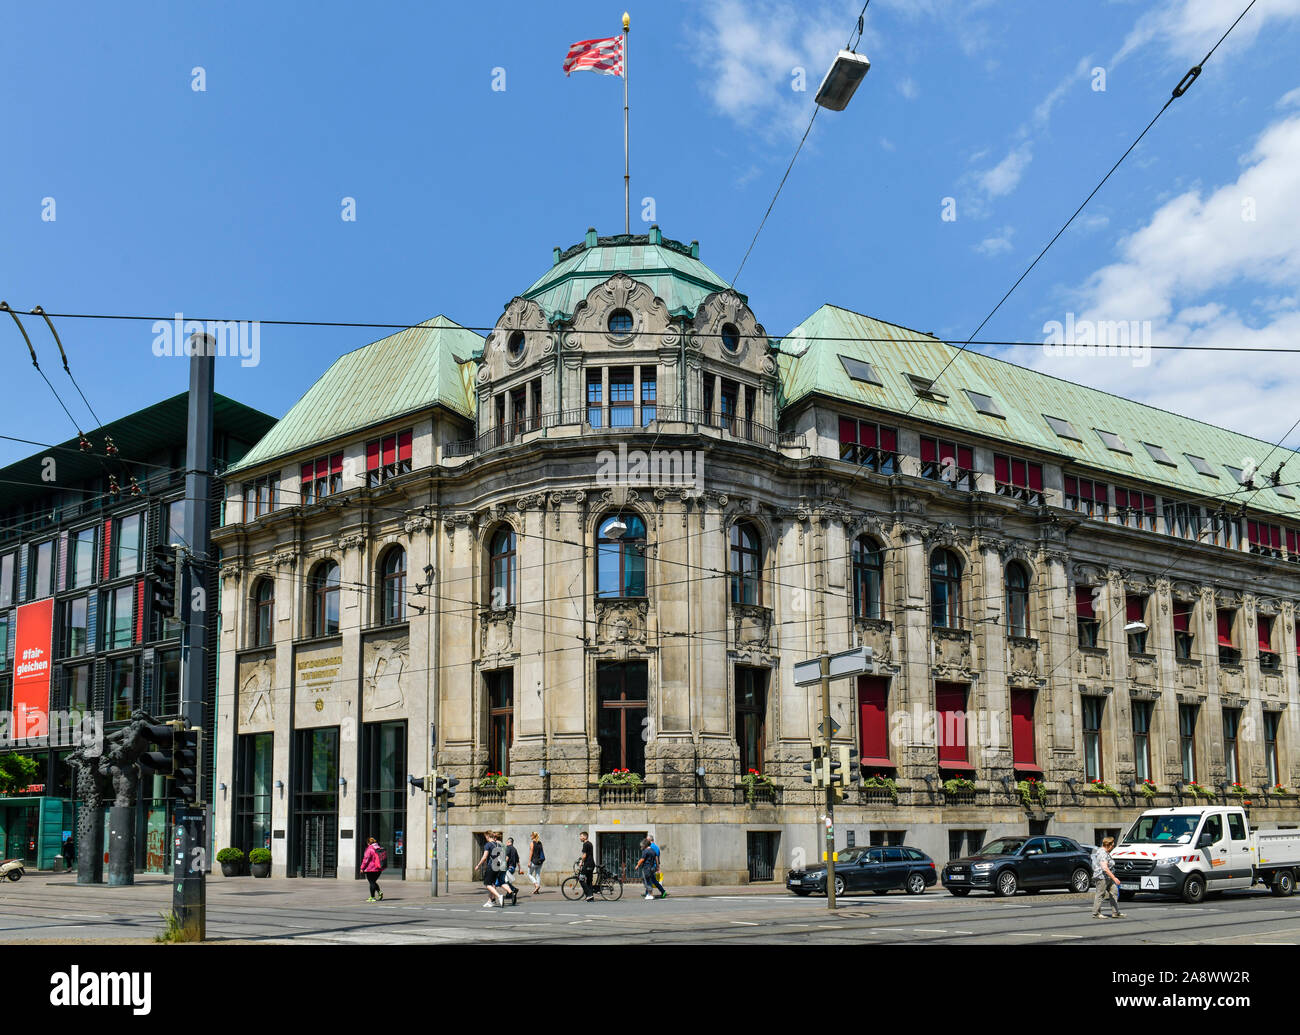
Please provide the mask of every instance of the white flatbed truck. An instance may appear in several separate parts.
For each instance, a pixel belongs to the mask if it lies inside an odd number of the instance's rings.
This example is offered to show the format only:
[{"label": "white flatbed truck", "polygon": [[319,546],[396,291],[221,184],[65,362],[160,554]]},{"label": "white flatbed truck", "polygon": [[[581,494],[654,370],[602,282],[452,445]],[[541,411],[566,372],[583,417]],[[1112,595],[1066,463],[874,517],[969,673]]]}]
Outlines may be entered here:
[{"label": "white flatbed truck", "polygon": [[1143,813],[1130,827],[1112,853],[1112,869],[1120,881],[1119,898],[1124,900],[1141,893],[1176,895],[1189,903],[1200,903],[1208,893],[1253,887],[1257,882],[1268,885],[1275,896],[1292,895],[1300,866],[1300,829],[1252,830],[1244,809],[1238,806],[1196,806],[1153,809]]}]

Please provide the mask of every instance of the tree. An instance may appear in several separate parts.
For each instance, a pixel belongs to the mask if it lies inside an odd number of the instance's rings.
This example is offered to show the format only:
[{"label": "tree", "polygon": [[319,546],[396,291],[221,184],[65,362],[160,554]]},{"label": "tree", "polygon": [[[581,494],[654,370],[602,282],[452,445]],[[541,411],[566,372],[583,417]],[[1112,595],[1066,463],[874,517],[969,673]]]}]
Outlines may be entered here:
[{"label": "tree", "polygon": [[29,756],[11,753],[6,755],[0,755],[0,797],[25,789],[37,774],[38,765],[35,759]]}]

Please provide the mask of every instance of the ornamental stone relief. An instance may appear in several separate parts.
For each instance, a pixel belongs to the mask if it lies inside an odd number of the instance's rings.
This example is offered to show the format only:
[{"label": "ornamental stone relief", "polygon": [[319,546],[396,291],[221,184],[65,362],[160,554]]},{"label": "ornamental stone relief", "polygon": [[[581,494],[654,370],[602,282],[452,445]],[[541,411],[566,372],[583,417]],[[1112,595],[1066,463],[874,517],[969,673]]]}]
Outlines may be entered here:
[{"label": "ornamental stone relief", "polygon": [[610,601],[596,600],[595,607],[597,641],[600,646],[619,644],[644,646],[647,641],[649,604],[647,600],[622,600]]},{"label": "ornamental stone relief", "polygon": [[937,627],[932,629],[932,673],[935,678],[943,680],[969,681],[976,677],[972,664],[972,651],[970,634],[964,630],[948,629]]},{"label": "ornamental stone relief", "polygon": [[755,649],[765,651],[771,647],[772,621],[772,613],[770,609],[758,605],[740,604],[731,604],[734,630],[733,642],[736,649]]},{"label": "ornamental stone relief", "polygon": [[407,688],[407,670],[409,662],[409,639],[404,635],[392,637],[374,637],[365,642],[363,650],[362,698],[364,716],[387,713],[395,714],[403,709]]},{"label": "ornamental stone relief", "polygon": [[[670,318],[665,304],[648,286],[620,272],[595,287],[576,307],[573,316],[573,327],[576,334],[600,335],[600,341],[605,347],[619,350],[651,347],[654,343],[646,336],[662,334],[670,326]],[[628,311],[633,319],[630,333],[616,336],[608,331],[609,314],[621,309]],[[564,340],[569,345],[569,335]]]},{"label": "ornamental stone relief", "polygon": [[240,732],[258,732],[274,728],[274,654],[240,660],[238,667],[238,722]]},{"label": "ornamental stone relief", "polygon": [[497,610],[480,610],[480,652],[482,656],[506,654],[514,651],[513,630],[515,622],[515,607],[510,607]]}]

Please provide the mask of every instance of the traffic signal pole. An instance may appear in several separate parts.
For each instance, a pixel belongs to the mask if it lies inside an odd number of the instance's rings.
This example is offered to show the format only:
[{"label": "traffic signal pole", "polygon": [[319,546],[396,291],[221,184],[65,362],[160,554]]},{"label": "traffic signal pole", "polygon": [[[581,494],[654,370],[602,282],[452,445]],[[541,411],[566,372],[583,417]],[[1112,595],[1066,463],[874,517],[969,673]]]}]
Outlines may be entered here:
[{"label": "traffic signal pole", "polygon": [[[182,621],[182,660],[181,715],[188,729],[203,728],[203,701],[212,688],[207,686],[209,655],[207,634],[211,602],[206,597],[212,563],[211,515],[215,342],[208,334],[192,335],[190,355],[184,523],[185,550],[176,558],[181,589],[176,598],[177,615]],[[206,935],[206,877],[208,844],[208,815],[202,788],[196,779],[193,801],[184,800],[177,791],[179,781],[173,781],[175,807],[173,909],[178,924],[203,940]],[[201,738],[197,750],[201,758]]]},{"label": "traffic signal pole", "polygon": [[828,909],[836,910],[835,875],[835,848],[834,815],[835,790],[831,780],[831,731],[832,725],[830,688],[830,655],[824,652],[820,658],[822,712],[823,716],[822,735],[825,781],[825,846],[827,868],[826,885]]}]

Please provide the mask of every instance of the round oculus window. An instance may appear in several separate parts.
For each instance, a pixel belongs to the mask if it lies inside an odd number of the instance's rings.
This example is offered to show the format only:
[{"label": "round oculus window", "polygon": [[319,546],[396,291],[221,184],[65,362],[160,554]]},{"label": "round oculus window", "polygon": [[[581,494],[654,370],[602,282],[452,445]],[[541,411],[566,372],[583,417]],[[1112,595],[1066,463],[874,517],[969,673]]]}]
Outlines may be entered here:
[{"label": "round oculus window", "polygon": [[608,329],[611,334],[618,336],[625,336],[631,334],[633,327],[633,316],[627,309],[617,309],[611,313],[608,319]]},{"label": "round oculus window", "polygon": [[721,340],[724,347],[730,352],[736,352],[740,346],[740,334],[738,329],[734,324],[729,323],[722,325],[721,332]]},{"label": "round oculus window", "polygon": [[510,336],[508,340],[507,346],[509,353],[512,357],[518,358],[523,353],[525,345],[525,336],[523,330],[516,330]]}]

